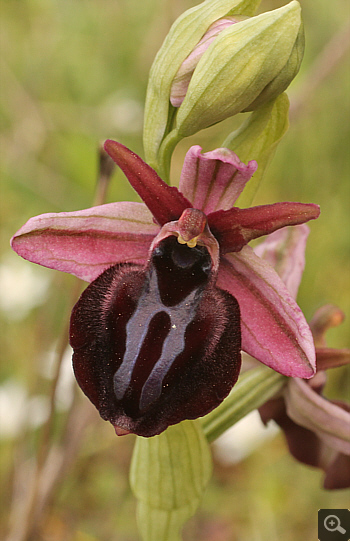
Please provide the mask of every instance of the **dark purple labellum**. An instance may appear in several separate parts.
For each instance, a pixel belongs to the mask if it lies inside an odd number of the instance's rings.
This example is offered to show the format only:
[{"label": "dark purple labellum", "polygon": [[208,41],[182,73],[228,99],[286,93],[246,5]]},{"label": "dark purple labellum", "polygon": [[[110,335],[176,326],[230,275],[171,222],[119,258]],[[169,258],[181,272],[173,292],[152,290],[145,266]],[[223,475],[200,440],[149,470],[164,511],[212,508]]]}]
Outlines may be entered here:
[{"label": "dark purple labellum", "polygon": [[102,418],[111,422],[119,434],[131,432],[148,437],[158,434],[172,424],[202,416],[218,406],[227,395],[238,378],[240,367],[240,313],[236,298],[214,286],[210,254],[204,246],[189,247],[178,242],[176,236],[170,235],[154,248],[150,261],[146,267],[124,264],[111,267],[90,284],[74,307],[71,318],[70,339],[74,351],[73,364],[76,377],[80,386],[99,411]]}]

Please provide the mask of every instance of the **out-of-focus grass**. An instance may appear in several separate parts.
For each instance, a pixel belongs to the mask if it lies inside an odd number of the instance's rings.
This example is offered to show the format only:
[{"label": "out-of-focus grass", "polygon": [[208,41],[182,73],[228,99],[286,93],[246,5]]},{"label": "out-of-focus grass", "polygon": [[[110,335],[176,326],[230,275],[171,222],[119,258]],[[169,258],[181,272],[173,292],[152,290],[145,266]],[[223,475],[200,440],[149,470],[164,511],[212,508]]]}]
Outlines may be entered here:
[{"label": "out-of-focus grass", "polygon": [[[142,111],[149,67],[172,21],[185,9],[197,3],[192,0],[51,0],[2,0],[1,5],[1,163],[2,183],[1,206],[1,265],[12,273],[11,288],[18,289],[24,266],[31,266],[10,253],[7,240],[31,215],[84,208],[92,204],[96,173],[96,149],[99,142],[111,136],[142,154]],[[325,0],[302,0],[307,40],[306,56],[301,72],[289,92],[289,96],[301,99],[303,106],[292,122],[291,129],[281,144],[256,199],[256,204],[287,200],[319,203],[322,209],[321,218],[313,223],[307,249],[307,263],[298,300],[308,318],[323,303],[335,303],[349,314],[349,150],[349,78],[345,57],[311,96],[302,92],[310,69],[327,42],[340,31],[349,13],[348,0],[338,0],[336,8]],[[283,438],[279,436],[239,464],[228,468],[217,464],[201,510],[186,527],[186,540],[274,541],[316,538],[317,509],[324,507],[334,508],[347,506],[343,491],[328,493],[320,489],[321,473],[298,464],[288,456]],[[109,426],[96,418],[85,432],[79,454],[58,486],[44,526],[43,539],[86,541],[137,540],[134,514],[135,504],[127,484],[127,473],[133,438],[117,439]],[[41,305],[29,306],[23,313],[3,307],[1,314],[1,381],[19,383],[29,395],[47,395],[51,384],[43,372],[73,302],[74,278],[33,266],[38,280],[51,280]],[[4,524],[8,516],[11,500],[13,471],[34,455],[39,437],[38,430],[27,426],[15,437],[8,436],[1,441],[0,471],[4,478],[0,513]],[[205,151],[217,147],[237,122],[230,120],[181,143],[175,154],[172,178],[177,181],[183,157],[190,144],[201,144]],[[108,195],[109,201],[137,198],[123,176],[117,172]],[[329,332],[329,344],[335,347],[349,346],[346,324]],[[344,370],[332,375],[331,393],[344,392],[346,379]],[[56,417],[53,438],[65,420],[66,410]],[[280,6],[282,2],[270,0],[262,3],[263,11]]]}]

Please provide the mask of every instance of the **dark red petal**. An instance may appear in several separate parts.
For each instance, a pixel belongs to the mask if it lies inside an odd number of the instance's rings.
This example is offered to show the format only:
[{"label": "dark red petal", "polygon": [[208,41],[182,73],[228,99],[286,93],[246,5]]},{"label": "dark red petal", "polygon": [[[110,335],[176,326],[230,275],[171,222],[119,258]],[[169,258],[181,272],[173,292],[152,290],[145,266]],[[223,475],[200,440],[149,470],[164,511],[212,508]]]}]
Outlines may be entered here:
[{"label": "dark red petal", "polygon": [[324,488],[328,490],[341,489],[345,489],[350,487],[350,456],[348,455],[338,453],[336,456],[335,460],[328,466],[324,482]]},{"label": "dark red petal", "polygon": [[155,247],[151,262],[145,269],[127,266],[116,266],[107,270],[87,288],[73,310],[71,321],[71,344],[74,350],[73,365],[79,385],[98,409],[102,417],[117,427],[117,433],[132,432],[146,437],[158,434],[172,424],[204,415],[220,404],[237,380],[240,368],[240,314],[237,301],[229,294],[214,287],[211,271],[211,259],[205,247],[198,246],[194,248],[179,244],[174,235],[164,239]]},{"label": "dark red petal", "polygon": [[192,204],[182,195],[176,187],[171,187],[164,182],[153,169],[148,165],[136,154],[123,145],[112,140],[107,140],[104,145],[105,150],[115,162],[122,170],[128,179],[130,183],[142,199],[152,213],[156,220],[161,226],[168,222],[179,219],[183,211],[187,208],[191,208]]},{"label": "dark red petal", "polygon": [[345,348],[343,349],[329,348],[325,347],[316,348],[316,353],[317,371],[325,370],[342,366],[344,366],[350,363],[350,349]]},{"label": "dark red petal", "polygon": [[304,223],[319,216],[320,211],[318,206],[313,204],[308,204],[288,202],[283,202],[270,205],[266,205],[242,209],[235,207],[229,210],[219,210],[208,215],[208,222],[210,229],[219,242],[222,253],[239,251],[251,240],[271,233],[280,228],[291,225],[296,225]]}]

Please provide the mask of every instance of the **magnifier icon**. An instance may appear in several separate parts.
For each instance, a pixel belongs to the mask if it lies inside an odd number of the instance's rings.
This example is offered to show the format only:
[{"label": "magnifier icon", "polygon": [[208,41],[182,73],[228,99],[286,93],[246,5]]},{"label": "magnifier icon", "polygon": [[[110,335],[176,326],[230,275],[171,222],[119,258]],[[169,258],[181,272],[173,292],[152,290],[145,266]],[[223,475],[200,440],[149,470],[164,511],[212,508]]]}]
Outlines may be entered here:
[{"label": "magnifier icon", "polygon": [[324,522],[324,526],[328,531],[333,532],[338,531],[342,534],[346,534],[346,530],[341,526],[340,519],[335,515],[329,515],[325,518]]}]

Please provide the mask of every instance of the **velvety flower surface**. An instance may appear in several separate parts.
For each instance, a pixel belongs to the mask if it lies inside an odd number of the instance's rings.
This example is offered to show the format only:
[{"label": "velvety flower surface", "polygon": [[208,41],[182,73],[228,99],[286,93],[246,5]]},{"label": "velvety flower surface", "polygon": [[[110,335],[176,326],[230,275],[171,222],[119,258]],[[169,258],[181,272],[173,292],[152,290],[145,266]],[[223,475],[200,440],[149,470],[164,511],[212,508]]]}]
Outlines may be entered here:
[{"label": "velvety flower surface", "polygon": [[187,154],[180,181],[180,189],[168,186],[142,159],[119,143],[107,141],[104,148],[124,172],[144,203],[124,202],[108,204],[76,212],[43,215],[30,219],[12,239],[12,247],[21,256],[36,263],[73,274],[91,283],[74,307],[71,320],[70,340],[74,351],[73,364],[78,383],[105,419],[113,424],[118,434],[133,432],[147,437],[158,434],[171,424],[205,415],[219,404],[230,391],[239,374],[241,348],[272,368],[286,375],[310,378],[315,372],[315,353],[311,332],[299,308],[272,266],[256,255],[247,244],[252,239],[268,234],[285,226],[303,223],[319,216],[319,208],[313,204],[281,203],[244,209],[233,206],[257,166],[254,161],[244,166],[233,152],[223,148],[201,155],[201,147],[192,147]]},{"label": "velvety flower surface", "polygon": [[[296,459],[305,464],[323,469],[325,473],[324,485],[325,489],[337,489],[350,487],[350,405],[343,402],[327,399],[322,393],[327,379],[326,370],[350,363],[350,351],[346,349],[335,349],[326,347],[325,334],[328,328],[340,324],[344,317],[342,313],[337,307],[326,305],[317,311],[310,323],[316,348],[317,374],[308,380],[297,378],[290,378],[281,396],[269,401],[259,409],[264,424],[273,419],[284,431],[290,452]],[[287,228],[272,234],[255,249],[257,253],[272,264],[295,297],[297,293],[304,266],[304,255],[308,229],[305,224],[294,228]]]}]

